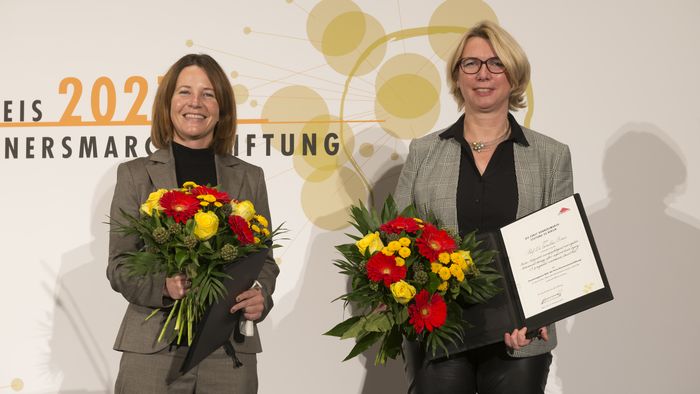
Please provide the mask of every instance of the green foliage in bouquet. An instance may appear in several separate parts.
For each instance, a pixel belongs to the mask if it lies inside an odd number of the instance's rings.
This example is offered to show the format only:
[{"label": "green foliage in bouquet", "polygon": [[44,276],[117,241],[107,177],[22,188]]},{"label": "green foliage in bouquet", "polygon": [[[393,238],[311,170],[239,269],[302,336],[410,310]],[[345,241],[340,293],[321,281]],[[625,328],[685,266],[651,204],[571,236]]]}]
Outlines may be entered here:
[{"label": "green foliage in bouquet", "polygon": [[385,364],[388,359],[403,355],[401,345],[404,338],[418,341],[434,355],[439,348],[448,353],[447,345],[461,343],[467,322],[462,319],[462,308],[470,304],[485,302],[501,291],[495,282],[501,277],[491,263],[497,251],[480,249],[474,232],[463,238],[437,227],[435,218],[418,218],[415,207],[411,205],[399,213],[393,198],[389,196],[380,213],[365,207],[363,203],[351,207],[351,223],[361,235],[346,234],[355,242],[335,246],[344,258],[333,263],[350,279],[351,291],[337,298],[345,301],[345,307],[351,304],[356,314],[337,325],[325,334],[343,339],[355,338],[356,344],[344,360],[355,357],[378,342],[380,346],[374,364]]}]

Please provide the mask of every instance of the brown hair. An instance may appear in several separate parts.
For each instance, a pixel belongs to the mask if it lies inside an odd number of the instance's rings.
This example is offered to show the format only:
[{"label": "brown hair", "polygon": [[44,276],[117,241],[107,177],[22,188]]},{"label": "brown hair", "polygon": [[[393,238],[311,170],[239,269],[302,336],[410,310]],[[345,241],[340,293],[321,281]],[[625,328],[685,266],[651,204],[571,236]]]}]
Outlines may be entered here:
[{"label": "brown hair", "polygon": [[151,129],[151,141],[156,148],[167,148],[173,139],[174,127],[170,116],[171,102],[176,86],[177,79],[183,69],[190,66],[197,66],[203,69],[212,84],[219,107],[219,120],[214,128],[212,146],[216,154],[228,154],[232,152],[236,128],[236,106],[233,91],[227,76],[221,67],[211,56],[204,54],[188,54],[181,58],[171,66],[161,81],[157,91],[153,106],[153,117]]},{"label": "brown hair", "polygon": [[479,37],[489,41],[496,55],[505,65],[507,78],[511,86],[509,102],[509,109],[514,110],[525,108],[525,92],[530,79],[530,64],[523,50],[511,35],[495,23],[490,21],[481,21],[474,26],[466,33],[453,53],[450,61],[447,65],[447,80],[450,91],[460,110],[464,107],[464,99],[460,91],[458,83],[459,62],[466,43],[470,38]]}]

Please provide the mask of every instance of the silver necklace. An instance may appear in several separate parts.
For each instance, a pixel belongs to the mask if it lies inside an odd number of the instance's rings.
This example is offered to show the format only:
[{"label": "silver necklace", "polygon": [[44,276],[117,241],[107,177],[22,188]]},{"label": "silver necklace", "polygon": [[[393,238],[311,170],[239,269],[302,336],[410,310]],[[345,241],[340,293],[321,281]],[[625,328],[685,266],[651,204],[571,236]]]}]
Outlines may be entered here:
[{"label": "silver necklace", "polygon": [[502,135],[493,140],[489,141],[479,141],[471,142],[467,141],[471,148],[474,152],[479,153],[490,150],[492,147],[496,146],[501,142],[505,140],[509,136],[511,128],[509,121],[507,127]]}]

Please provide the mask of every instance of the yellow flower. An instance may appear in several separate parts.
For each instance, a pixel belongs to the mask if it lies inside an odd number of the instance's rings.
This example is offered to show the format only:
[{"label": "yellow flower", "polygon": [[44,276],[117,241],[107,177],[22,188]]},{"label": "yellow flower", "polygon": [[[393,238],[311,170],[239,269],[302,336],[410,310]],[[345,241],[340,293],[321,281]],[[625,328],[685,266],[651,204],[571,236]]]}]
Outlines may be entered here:
[{"label": "yellow flower", "polygon": [[264,227],[268,227],[269,224],[267,220],[264,216],[260,215],[254,215],[254,217],[259,223],[261,225]]},{"label": "yellow flower", "polygon": [[205,207],[209,205],[209,202],[205,201],[200,201],[200,205],[203,207]]},{"label": "yellow flower", "polygon": [[388,247],[383,247],[381,251],[384,255],[388,256],[392,256],[394,255],[394,251],[393,251]]},{"label": "yellow flower", "polygon": [[450,254],[446,252],[443,252],[439,254],[438,259],[440,262],[444,264],[448,264],[450,261]]},{"label": "yellow flower", "polygon": [[260,239],[258,237],[254,237],[254,243],[260,243]]},{"label": "yellow flower", "polygon": [[416,293],[416,288],[402,280],[398,280],[400,281],[391,284],[390,289],[394,298],[398,303],[402,304],[406,304],[413,299]]},{"label": "yellow flower", "polygon": [[449,285],[450,284],[446,281],[445,281],[438,285],[437,290],[441,292],[443,292],[447,290]]},{"label": "yellow flower", "polygon": [[450,269],[450,273],[460,282],[464,280],[464,272],[461,268],[459,264],[452,264],[449,269]]},{"label": "yellow flower", "polygon": [[207,194],[205,195],[198,195],[197,198],[201,200],[203,200],[210,203],[216,201],[216,197],[212,196],[214,195]]},{"label": "yellow flower", "polygon": [[270,235],[270,231],[266,228],[263,228],[262,231],[263,235],[268,236]]},{"label": "yellow flower", "polygon": [[233,200],[230,203],[232,207],[232,214],[237,215],[243,217],[246,221],[250,221],[254,217],[255,213],[254,205],[249,200],[239,201],[237,202]]},{"label": "yellow flower", "polygon": [[159,201],[163,194],[168,191],[165,189],[159,189],[154,192],[150,193],[148,198],[146,202],[141,205],[140,210],[151,217],[153,209],[161,210],[164,209],[160,206]]},{"label": "yellow flower", "polygon": [[461,254],[457,252],[454,252],[450,254],[450,259],[453,263],[460,264],[461,266],[461,262],[464,261],[464,260]]},{"label": "yellow flower", "polygon": [[200,240],[206,240],[210,238],[217,233],[218,229],[219,220],[217,215],[213,212],[203,212],[199,211],[201,212],[196,213],[194,217],[195,222],[194,235]]},{"label": "yellow flower", "polygon": [[411,253],[410,249],[406,247],[402,247],[398,252],[401,257],[406,258],[410,256],[411,254]]},{"label": "yellow flower", "polygon": [[217,207],[221,207],[224,205],[220,202],[217,201],[213,204]]},{"label": "yellow flower", "polygon": [[195,182],[189,181],[184,183],[182,188],[186,190],[190,190],[189,189],[198,187],[198,186]]},{"label": "yellow flower", "polygon": [[250,227],[252,231],[257,232],[255,233],[260,233],[261,231],[259,227],[257,225],[253,224]]},{"label": "yellow flower", "polygon": [[410,245],[411,244],[411,240],[410,239],[406,237],[403,237],[398,240],[401,245],[402,246],[406,247]]},{"label": "yellow flower", "polygon": [[401,250],[401,244],[397,241],[392,241],[386,246],[393,252],[398,251],[400,248]]},{"label": "yellow flower", "polygon": [[439,269],[438,274],[439,276],[442,280],[447,281],[451,276],[450,269],[446,267],[443,266]]},{"label": "yellow flower", "polygon": [[397,266],[404,266],[405,264],[405,260],[403,258],[399,257],[395,257],[395,262]]},{"label": "yellow flower", "polygon": [[365,254],[365,252],[369,247],[368,251],[370,255],[384,248],[384,246],[379,235],[379,231],[367,234],[366,236],[359,240],[355,243],[358,248],[361,254]]},{"label": "yellow flower", "polygon": [[432,272],[437,274],[442,267],[443,269],[443,266],[441,264],[432,262],[434,263],[431,263],[431,270]]}]

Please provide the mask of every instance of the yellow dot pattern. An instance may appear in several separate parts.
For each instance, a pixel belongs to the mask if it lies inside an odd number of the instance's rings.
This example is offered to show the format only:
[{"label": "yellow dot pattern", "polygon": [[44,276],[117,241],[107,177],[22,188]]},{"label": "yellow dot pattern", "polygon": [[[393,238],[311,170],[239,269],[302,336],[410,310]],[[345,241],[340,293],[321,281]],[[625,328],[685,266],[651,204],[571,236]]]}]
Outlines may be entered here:
[{"label": "yellow dot pattern", "polygon": [[[498,21],[493,10],[485,3],[481,0],[446,0],[440,6],[436,8],[431,17],[429,22],[429,26],[464,26],[465,31],[478,22],[484,20]],[[447,33],[443,34],[428,35],[429,42],[434,52],[444,61],[448,61],[453,51],[461,40],[463,33]]]}]

